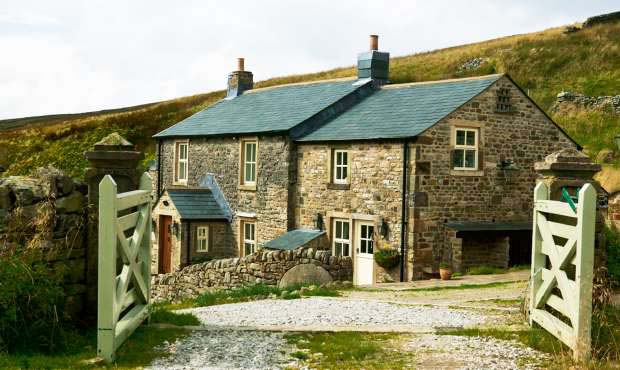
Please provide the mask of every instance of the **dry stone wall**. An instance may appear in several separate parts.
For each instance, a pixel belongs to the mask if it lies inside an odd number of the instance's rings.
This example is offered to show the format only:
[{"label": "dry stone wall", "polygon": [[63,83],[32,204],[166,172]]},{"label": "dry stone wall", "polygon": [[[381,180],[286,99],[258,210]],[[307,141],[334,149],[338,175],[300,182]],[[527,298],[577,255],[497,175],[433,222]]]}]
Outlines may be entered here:
[{"label": "dry stone wall", "polygon": [[189,266],[177,272],[153,276],[151,293],[154,300],[179,301],[185,298],[193,298],[208,290],[225,289],[260,283],[271,285],[277,285],[288,270],[300,264],[313,264],[321,267],[329,273],[334,281],[350,281],[352,277],[352,261],[350,257],[340,257],[332,256],[330,251],[307,248],[300,248],[293,251],[276,251],[262,250],[248,256],[237,258],[222,259]]},{"label": "dry stone wall", "polygon": [[84,185],[77,183],[57,170],[51,168],[41,169],[32,177],[16,176],[0,179],[0,252],[10,253],[21,248],[36,247],[42,251],[42,263],[47,263],[50,268],[65,271],[65,291],[67,298],[67,310],[69,314],[81,312],[83,308],[86,285],[86,250],[85,246],[86,228],[86,214],[85,210],[87,189]]}]

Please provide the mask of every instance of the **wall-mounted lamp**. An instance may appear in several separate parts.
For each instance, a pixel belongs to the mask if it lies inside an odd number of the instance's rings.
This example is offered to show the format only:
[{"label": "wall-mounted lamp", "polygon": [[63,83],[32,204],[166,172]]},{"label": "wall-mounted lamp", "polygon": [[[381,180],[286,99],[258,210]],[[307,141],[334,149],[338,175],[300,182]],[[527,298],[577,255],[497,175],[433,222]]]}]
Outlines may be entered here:
[{"label": "wall-mounted lamp", "polygon": [[179,235],[179,228],[180,230],[179,224],[178,222],[174,222],[172,225],[172,234],[176,236],[177,238]]},{"label": "wall-mounted lamp", "polygon": [[389,227],[386,221],[382,217],[379,227],[379,231],[380,235],[384,238],[387,238],[389,231]]},{"label": "wall-mounted lamp", "polygon": [[315,228],[318,230],[323,231],[324,225],[323,217],[321,213],[317,213],[316,217],[314,220],[315,224]]},{"label": "wall-mounted lamp", "polygon": [[619,151],[620,149],[620,134],[616,134],[614,137],[614,141]]},{"label": "wall-mounted lamp", "polygon": [[503,159],[498,163],[498,168],[503,171],[505,180],[508,183],[510,179],[510,171],[517,171],[520,169],[519,166],[510,159],[503,160]]}]

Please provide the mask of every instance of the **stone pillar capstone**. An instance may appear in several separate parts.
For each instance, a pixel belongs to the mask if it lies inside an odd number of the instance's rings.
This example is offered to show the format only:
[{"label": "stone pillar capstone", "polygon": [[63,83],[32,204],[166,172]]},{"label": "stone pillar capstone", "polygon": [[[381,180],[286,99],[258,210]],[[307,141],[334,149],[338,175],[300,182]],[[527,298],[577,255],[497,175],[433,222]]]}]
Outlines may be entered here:
[{"label": "stone pillar capstone", "polygon": [[85,172],[85,180],[88,186],[88,230],[86,260],[86,281],[87,285],[86,298],[86,313],[90,319],[96,318],[97,310],[97,287],[98,247],[98,218],[99,184],[105,175],[111,175],[117,184],[119,193],[138,189],[140,174],[137,168],[138,163],[143,157],[142,152],[135,150],[135,146],[117,133],[112,133],[95,144],[93,150],[84,153],[84,157],[89,161],[89,166]]}]

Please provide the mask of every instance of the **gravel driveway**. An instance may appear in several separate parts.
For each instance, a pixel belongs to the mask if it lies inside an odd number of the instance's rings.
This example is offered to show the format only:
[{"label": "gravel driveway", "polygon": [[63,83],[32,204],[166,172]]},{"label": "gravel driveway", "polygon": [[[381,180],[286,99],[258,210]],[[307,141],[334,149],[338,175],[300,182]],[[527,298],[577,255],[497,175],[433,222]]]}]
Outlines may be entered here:
[{"label": "gravel driveway", "polygon": [[465,327],[485,323],[485,317],[477,313],[454,309],[389,303],[368,300],[340,299],[316,297],[288,300],[264,300],[188,309],[180,312],[190,312],[197,316],[203,325],[211,327],[227,326],[246,327],[261,329],[295,331],[337,329],[371,330],[417,332],[430,331],[438,327]]}]

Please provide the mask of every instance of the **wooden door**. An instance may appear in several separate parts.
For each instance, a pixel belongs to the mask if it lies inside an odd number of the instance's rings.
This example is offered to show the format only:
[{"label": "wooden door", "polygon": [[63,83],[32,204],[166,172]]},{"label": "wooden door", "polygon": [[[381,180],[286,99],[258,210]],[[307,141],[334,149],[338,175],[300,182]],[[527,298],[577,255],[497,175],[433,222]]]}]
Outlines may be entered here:
[{"label": "wooden door", "polygon": [[355,237],[356,253],[354,269],[354,281],[356,285],[370,285],[374,283],[374,259],[373,255],[374,247],[374,227],[372,223],[364,222],[356,222],[357,227]]},{"label": "wooden door", "polygon": [[160,216],[160,220],[159,239],[159,244],[158,265],[159,273],[167,273],[171,272],[171,234],[172,216]]}]

